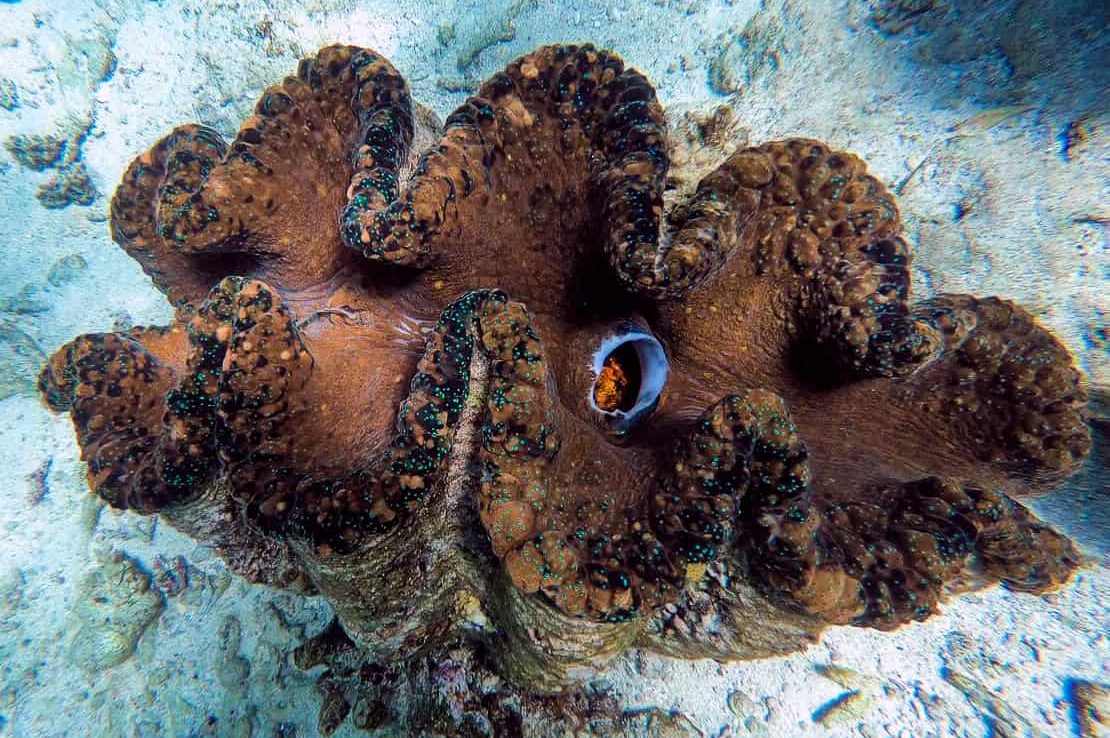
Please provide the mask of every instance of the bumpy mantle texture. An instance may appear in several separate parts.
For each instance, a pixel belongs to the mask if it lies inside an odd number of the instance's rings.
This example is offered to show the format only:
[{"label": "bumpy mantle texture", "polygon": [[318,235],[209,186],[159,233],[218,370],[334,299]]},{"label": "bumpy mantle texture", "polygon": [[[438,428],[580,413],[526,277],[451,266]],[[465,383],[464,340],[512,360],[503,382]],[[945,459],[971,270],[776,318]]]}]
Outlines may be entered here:
[{"label": "bumpy mantle texture", "polygon": [[[203,125],[180,126],[130,165],[112,202],[112,234],[178,310],[172,326],[82,336],[59,350],[41,374],[40,389],[52,409],[71,413],[93,490],[114,506],[154,514],[221,548],[232,567],[255,580],[323,593],[336,607],[337,624],[301,656],[307,664],[349,649],[390,661],[477,643],[503,678],[531,692],[556,692],[611,655],[635,645],[687,657],[744,658],[796,650],[831,622],[888,629],[935,614],[939,601],[960,589],[1000,580],[1013,589],[1040,593],[1064,583],[1080,561],[1072,544],[1016,501],[1061,482],[1089,452],[1085,391],[1068,351],[1024,309],[1002,299],[949,294],[910,304],[910,254],[893,197],[856,156],[798,138],[736,151],[687,193],[677,192],[664,113],[649,82],[612,53],[587,46],[547,46],[515,61],[439,125],[412,103],[407,84],[386,59],[364,48],[329,46],[264,95],[231,144]],[[341,694],[321,726],[332,730],[349,708]]]}]

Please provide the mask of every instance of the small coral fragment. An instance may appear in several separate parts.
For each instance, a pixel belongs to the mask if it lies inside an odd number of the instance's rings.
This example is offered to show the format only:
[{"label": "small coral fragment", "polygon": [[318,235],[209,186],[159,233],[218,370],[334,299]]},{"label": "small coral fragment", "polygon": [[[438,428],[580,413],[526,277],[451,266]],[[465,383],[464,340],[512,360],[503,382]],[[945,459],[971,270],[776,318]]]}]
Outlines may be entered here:
[{"label": "small coral fragment", "polygon": [[1068,696],[1072,708],[1073,724],[1077,726],[1079,738],[1103,738],[1110,733],[1110,687],[1104,684],[1078,680],[1067,680]]},{"label": "small coral fragment", "polygon": [[19,91],[17,85],[13,80],[6,78],[0,78],[0,108],[9,111],[15,110],[20,106]]},{"label": "small coral fragment", "polygon": [[160,554],[154,558],[152,568],[153,582],[166,598],[172,598],[182,594],[189,586],[189,573],[191,568],[188,561],[180,555],[169,558]]},{"label": "small coral fragment", "polygon": [[73,615],[76,622],[70,654],[74,661],[89,672],[96,673],[120,664],[131,656],[138,640],[163,609],[165,604],[161,596],[151,585],[150,579],[137,562],[122,553],[116,552],[98,561],[97,566],[86,575],[79,585]]},{"label": "small coral fragment", "polygon": [[956,669],[944,669],[942,673],[945,679],[964,695],[970,704],[983,715],[983,720],[996,734],[1008,736],[1020,736],[1027,735],[1042,738],[1043,734],[1035,729],[1028,719],[1023,715],[1007,700],[1002,699],[992,689],[975,677]]},{"label": "small coral fragment", "polygon": [[47,280],[53,287],[60,287],[74,280],[89,267],[84,257],[76,253],[61,257],[52,264],[47,274]]},{"label": "small coral fragment", "polygon": [[712,44],[716,52],[709,65],[708,84],[713,91],[721,95],[728,95],[745,92],[755,81],[771,75],[782,65],[787,49],[785,41],[788,33],[783,20],[778,13],[767,9],[761,9],[741,28],[731,28],[722,33]]},{"label": "small coral fragment", "polygon": [[19,134],[9,138],[6,143],[6,147],[11,155],[24,167],[37,171],[43,171],[56,165],[59,160],[66,145],[66,140],[54,136],[41,134]]},{"label": "small coral fragment", "polygon": [[85,206],[91,205],[99,193],[84,163],[78,160],[70,163],[57,170],[46,183],[41,186],[35,196],[46,209],[61,209],[75,204]]},{"label": "small coral fragment", "polygon": [[828,729],[852,723],[859,723],[869,714],[874,702],[874,694],[864,691],[851,691],[840,696],[815,711],[813,715],[813,721]]}]

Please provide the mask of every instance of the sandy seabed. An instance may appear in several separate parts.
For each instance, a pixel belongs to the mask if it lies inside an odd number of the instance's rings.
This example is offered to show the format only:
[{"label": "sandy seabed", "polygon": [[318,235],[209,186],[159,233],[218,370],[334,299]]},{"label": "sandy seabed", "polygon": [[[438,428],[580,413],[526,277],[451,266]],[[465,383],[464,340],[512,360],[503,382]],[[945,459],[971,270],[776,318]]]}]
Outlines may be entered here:
[{"label": "sandy seabed", "polygon": [[1084,471],[1059,492],[1034,504],[1045,519],[1075,538],[1091,559],[1070,587],[1041,598],[990,589],[945,606],[943,616],[890,633],[835,628],[807,652],[791,657],[731,665],[628,654],[599,676],[629,709],[652,706],[675,711],[704,736],[1110,736],[1091,716],[1110,687],[1110,499],[1107,468],[1110,175],[1110,56],[1107,8],[1100,2],[845,0],[656,0],[652,2],[315,2],[203,1],[0,2],[0,312],[0,567],[0,736],[313,736],[319,704],[312,675],[294,669],[287,653],[330,619],[327,603],[245,583],[230,574],[214,554],[154,520],[106,510],[88,494],[69,420],[50,415],[34,394],[34,376],[45,355],[78,333],[169,320],[170,310],[140,271],[110,240],[106,221],[109,196],[130,160],[179,122],[202,121],[230,137],[263,88],[295,69],[298,58],[336,40],[376,48],[405,74],[417,99],[445,115],[483,78],[540,43],[587,40],[615,50],[650,76],[673,117],[731,105],[736,145],[793,135],[812,135],[858,153],[898,196],[916,253],[914,280],[919,297],[943,290],[995,294],[1020,301],[1064,339],[1089,377],[1097,445]]}]

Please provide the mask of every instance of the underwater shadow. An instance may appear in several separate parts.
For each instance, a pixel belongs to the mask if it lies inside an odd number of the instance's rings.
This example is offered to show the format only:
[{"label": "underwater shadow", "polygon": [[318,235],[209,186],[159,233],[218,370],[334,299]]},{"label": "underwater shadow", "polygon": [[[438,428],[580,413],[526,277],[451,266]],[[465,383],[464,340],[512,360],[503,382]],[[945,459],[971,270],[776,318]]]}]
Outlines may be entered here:
[{"label": "underwater shadow", "polygon": [[1027,105],[1062,114],[1078,111],[1090,115],[1107,114],[1106,92],[1110,85],[1110,6],[1102,0],[1003,0],[986,4],[978,0],[922,1],[884,0],[874,3],[870,23],[887,42],[883,47],[890,53],[913,58],[913,75],[919,85],[924,74],[930,82],[922,86],[938,97],[938,107],[948,107],[962,98],[986,107]]},{"label": "underwater shadow", "polygon": [[1078,543],[1084,550],[1103,559],[1110,555],[1110,488],[1107,477],[1110,466],[1110,392],[1102,389],[1092,390],[1090,402],[1092,449],[1081,470],[1057,490],[1042,498],[1031,500],[1030,504],[1047,520]]}]

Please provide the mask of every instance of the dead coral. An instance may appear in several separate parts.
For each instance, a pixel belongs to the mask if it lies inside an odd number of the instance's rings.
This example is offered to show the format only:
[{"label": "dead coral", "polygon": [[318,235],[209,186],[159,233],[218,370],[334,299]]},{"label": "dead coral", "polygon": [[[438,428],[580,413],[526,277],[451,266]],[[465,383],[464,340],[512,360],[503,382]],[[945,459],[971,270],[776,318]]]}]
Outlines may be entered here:
[{"label": "dead coral", "polygon": [[95,672],[118,665],[131,656],[138,640],[164,608],[164,602],[160,594],[152,588],[150,578],[134,560],[119,551],[98,558],[97,565],[82,579],[72,613],[76,623],[70,654],[73,660],[83,668]]},{"label": "dead coral", "polygon": [[757,80],[774,73],[783,63],[786,54],[787,32],[779,13],[768,11],[760,11],[755,14],[743,28],[726,30],[711,45],[717,52],[709,64],[708,83],[711,89],[721,95],[730,95],[743,92]]},{"label": "dead coral", "polygon": [[45,134],[21,134],[10,137],[6,142],[6,147],[11,155],[23,166],[36,171],[43,171],[54,166],[59,160],[66,145],[65,139]]},{"label": "dead coral", "polygon": [[90,206],[99,194],[83,161],[75,161],[58,170],[48,181],[41,186],[36,194],[36,198],[46,209],[60,209],[73,205]]},{"label": "dead coral", "polygon": [[47,282],[54,287],[61,287],[75,280],[88,268],[88,264],[84,257],[76,253],[61,257],[52,264],[47,274]]}]

